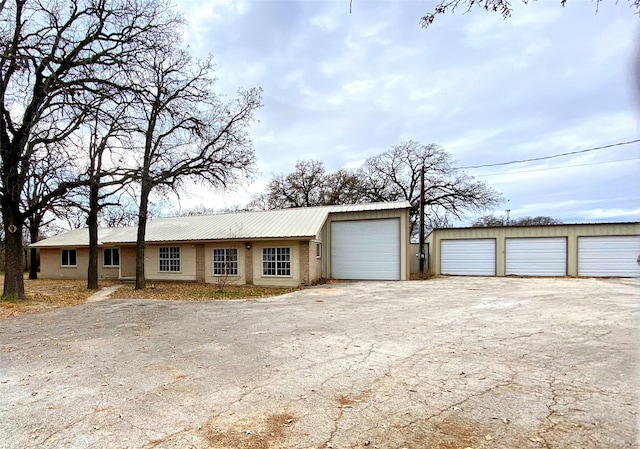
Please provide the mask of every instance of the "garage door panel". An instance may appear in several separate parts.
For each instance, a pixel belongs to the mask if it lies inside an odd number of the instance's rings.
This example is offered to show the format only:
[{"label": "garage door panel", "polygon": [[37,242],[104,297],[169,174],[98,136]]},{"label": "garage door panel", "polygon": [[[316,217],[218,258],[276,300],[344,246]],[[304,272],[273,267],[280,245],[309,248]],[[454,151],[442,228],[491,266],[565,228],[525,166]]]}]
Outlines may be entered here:
[{"label": "garage door panel", "polygon": [[400,221],[396,219],[383,219],[381,220],[368,220],[335,222],[331,223],[331,269],[332,277],[338,279],[389,280],[400,280]]},{"label": "garage door panel", "polygon": [[544,276],[565,276],[567,273],[567,242],[565,237],[557,238],[508,238],[505,242],[505,258],[506,262],[505,273],[507,275]]},{"label": "garage door panel", "polygon": [[640,256],[640,236],[590,236],[590,237],[578,237],[578,276],[593,276],[640,277],[640,268],[638,264],[638,259]]},{"label": "garage door panel", "polygon": [[496,274],[495,265],[495,239],[457,239],[455,240],[440,240],[441,249],[440,254],[440,273],[444,275],[466,275],[493,276]]}]

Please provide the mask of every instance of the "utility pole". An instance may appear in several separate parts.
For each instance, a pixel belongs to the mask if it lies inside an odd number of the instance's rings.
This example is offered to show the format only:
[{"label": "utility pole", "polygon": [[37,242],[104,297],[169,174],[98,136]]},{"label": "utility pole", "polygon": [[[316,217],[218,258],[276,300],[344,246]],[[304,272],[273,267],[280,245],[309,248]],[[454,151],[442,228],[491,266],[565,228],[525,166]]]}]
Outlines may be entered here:
[{"label": "utility pole", "polygon": [[424,165],[422,165],[421,170],[420,202],[419,233],[419,270],[422,276],[424,272],[425,259],[424,248],[424,243],[425,238],[424,233],[424,194],[425,190],[424,181]]},{"label": "utility pole", "polygon": [[506,217],[506,226],[510,225],[509,224],[509,214],[511,210],[509,209],[507,209],[505,210],[507,214]]}]

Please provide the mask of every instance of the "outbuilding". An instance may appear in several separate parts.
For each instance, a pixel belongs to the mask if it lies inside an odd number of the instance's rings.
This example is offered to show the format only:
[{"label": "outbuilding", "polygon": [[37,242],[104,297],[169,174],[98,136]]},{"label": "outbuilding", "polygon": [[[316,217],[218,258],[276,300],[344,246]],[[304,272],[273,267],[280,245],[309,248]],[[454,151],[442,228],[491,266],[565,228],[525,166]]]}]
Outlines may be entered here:
[{"label": "outbuilding", "polygon": [[[389,202],[368,204],[303,208],[197,216],[162,218],[148,221],[145,245],[145,276],[147,280],[188,281],[217,283],[223,276],[228,283],[285,286],[311,285],[323,279],[386,280],[405,280],[409,278],[409,202]],[[87,279],[89,240],[86,227],[45,239],[30,246],[40,249],[41,278]],[[135,278],[136,227],[99,228],[99,278],[127,280]]]},{"label": "outbuilding", "polygon": [[428,272],[435,275],[520,276],[579,276],[602,277],[640,277],[640,222],[625,223],[570,224],[535,226],[513,226],[434,229],[426,238],[428,249]]}]

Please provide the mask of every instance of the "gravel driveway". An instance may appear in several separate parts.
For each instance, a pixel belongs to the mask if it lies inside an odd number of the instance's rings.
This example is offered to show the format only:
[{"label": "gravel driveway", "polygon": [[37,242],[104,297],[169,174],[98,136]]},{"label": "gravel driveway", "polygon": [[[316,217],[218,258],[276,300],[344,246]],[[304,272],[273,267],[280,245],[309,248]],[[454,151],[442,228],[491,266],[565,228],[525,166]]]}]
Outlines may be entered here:
[{"label": "gravel driveway", "polygon": [[638,384],[640,281],[636,279],[602,279],[440,278],[428,281],[331,284],[265,300],[200,302],[108,300],[43,313],[0,320],[0,449],[45,448],[349,448],[634,448],[638,447]]}]

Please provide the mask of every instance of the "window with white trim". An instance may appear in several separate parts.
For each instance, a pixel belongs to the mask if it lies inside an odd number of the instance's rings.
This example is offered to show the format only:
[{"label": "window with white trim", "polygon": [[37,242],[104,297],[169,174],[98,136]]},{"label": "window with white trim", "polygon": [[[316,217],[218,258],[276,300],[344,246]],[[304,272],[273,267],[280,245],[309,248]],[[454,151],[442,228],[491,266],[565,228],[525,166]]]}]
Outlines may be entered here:
[{"label": "window with white trim", "polygon": [[262,260],[263,276],[291,276],[291,253],[290,248],[263,248],[262,253]]},{"label": "window with white trim", "polygon": [[61,267],[77,267],[77,249],[61,249]]},{"label": "window with white trim", "polygon": [[238,276],[238,253],[236,248],[217,248],[213,250],[213,275],[220,276],[226,276],[230,275],[234,276]]},{"label": "window with white trim", "polygon": [[180,254],[180,247],[159,247],[159,272],[181,272]]},{"label": "window with white trim", "polygon": [[322,256],[322,243],[316,243],[316,258],[321,258]]},{"label": "window with white trim", "polygon": [[103,267],[119,267],[120,263],[120,257],[118,248],[104,248],[103,251]]}]

